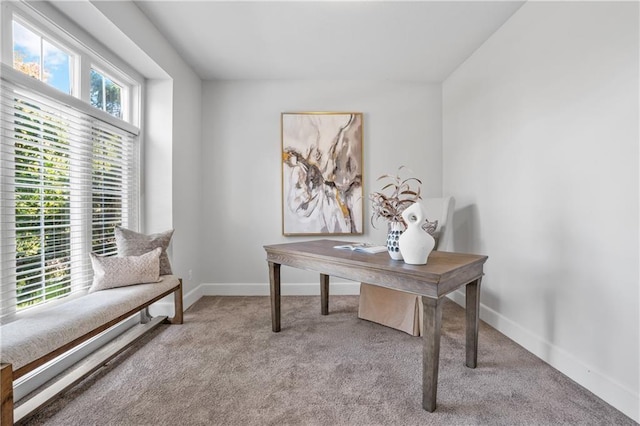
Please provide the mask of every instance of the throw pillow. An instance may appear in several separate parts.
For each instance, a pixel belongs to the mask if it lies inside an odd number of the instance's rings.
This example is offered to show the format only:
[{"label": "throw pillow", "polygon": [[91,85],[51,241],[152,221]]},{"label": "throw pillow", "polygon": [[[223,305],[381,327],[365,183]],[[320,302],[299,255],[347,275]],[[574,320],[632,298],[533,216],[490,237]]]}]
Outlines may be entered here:
[{"label": "throw pillow", "polygon": [[148,252],[156,248],[160,247],[162,250],[160,257],[160,275],[168,275],[172,274],[172,268],[166,251],[171,240],[174,229],[160,233],[148,235],[143,234],[121,227],[115,227],[115,237],[118,254],[120,256],[138,256]]},{"label": "throw pillow", "polygon": [[99,256],[93,253],[90,254],[94,274],[93,283],[89,290],[89,293],[110,288],[120,287],[138,284],[156,282],[160,281],[160,276],[159,271],[161,248],[157,248],[150,252],[139,256],[113,257],[115,256]]}]

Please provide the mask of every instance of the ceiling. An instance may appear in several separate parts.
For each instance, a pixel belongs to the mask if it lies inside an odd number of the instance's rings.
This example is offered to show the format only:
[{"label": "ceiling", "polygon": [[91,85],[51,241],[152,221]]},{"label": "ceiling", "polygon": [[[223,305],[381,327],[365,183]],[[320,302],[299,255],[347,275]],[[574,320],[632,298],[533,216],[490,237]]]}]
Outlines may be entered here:
[{"label": "ceiling", "polygon": [[135,2],[203,80],[279,79],[326,80],[384,80],[442,82],[516,11],[524,1],[348,1],[256,1],[142,1]]}]

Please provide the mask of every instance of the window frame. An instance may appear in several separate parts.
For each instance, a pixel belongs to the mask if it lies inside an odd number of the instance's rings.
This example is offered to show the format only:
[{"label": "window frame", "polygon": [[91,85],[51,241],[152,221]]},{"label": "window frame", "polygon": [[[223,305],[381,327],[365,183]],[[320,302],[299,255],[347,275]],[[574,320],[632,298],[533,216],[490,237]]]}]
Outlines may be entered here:
[{"label": "window frame", "polygon": [[[71,96],[84,102],[92,108],[105,113],[116,120],[130,124],[139,129],[141,127],[142,95],[145,78],[70,21],[53,9],[44,11],[22,2],[0,2],[0,35],[2,39],[0,62],[13,67],[13,31],[12,20],[16,20],[33,32],[45,38],[53,45],[74,56],[74,69],[69,71],[73,74]],[[90,105],[90,71],[92,67],[123,88],[122,99],[122,119],[118,118]],[[50,5],[38,5],[49,9]],[[66,29],[59,25],[56,20],[63,24]],[[59,93],[66,94],[54,88]],[[123,125],[113,122],[117,126]]]},{"label": "window frame", "polygon": [[[135,135],[138,139],[135,156],[137,171],[137,181],[134,185],[138,195],[136,200],[134,217],[121,218],[131,229],[139,230],[143,211],[141,203],[143,167],[142,160],[142,133],[139,127],[142,114],[142,92],[144,88],[144,78],[124,64],[91,37],[52,8],[53,13],[44,13],[40,7],[51,8],[51,5],[39,5],[38,10],[31,5],[20,2],[2,2],[0,6],[0,34],[2,38],[1,44],[0,71],[7,80],[16,82],[42,96],[53,99],[62,104]],[[13,24],[14,20],[64,52],[70,54],[73,58],[70,68],[70,95],[45,82],[29,76],[13,68]],[[90,105],[90,72],[92,68],[122,87],[121,101],[122,119]],[[72,221],[80,221],[85,248],[87,243],[91,251],[92,219],[85,217],[76,218]],[[13,305],[13,314],[18,316],[25,311],[33,312],[50,303],[59,303],[56,299],[50,300],[16,312],[18,298],[10,298]],[[9,196],[9,202],[3,201],[0,205],[0,214],[15,215],[16,206],[15,197]],[[0,178],[0,189],[3,193],[15,194],[15,184],[10,177]],[[0,226],[0,235],[4,243],[16,245],[14,231]],[[15,264],[15,255],[0,252],[0,263],[7,265],[5,256],[12,257]],[[13,161],[5,155],[0,160],[3,164]],[[17,280],[13,279],[13,291],[16,291]],[[4,286],[0,291],[12,290]],[[89,262],[88,255],[83,261]],[[74,281],[72,272],[72,287]],[[3,299],[3,304],[9,303]],[[3,131],[3,138],[7,136]]]},{"label": "window frame", "polygon": [[[47,31],[37,27],[32,21],[26,18],[21,13],[13,13],[9,25],[11,34],[9,35],[10,39],[10,50],[11,60],[10,64],[13,65],[14,56],[13,29],[13,22],[15,21],[25,28],[41,38],[41,40],[45,40],[50,44],[69,55],[72,61],[68,70],[71,74],[69,83],[70,87],[70,91],[69,95],[78,97],[80,93],[79,87],[80,61],[80,54],[68,45],[61,43]],[[43,69],[45,59],[41,56],[41,63]],[[48,84],[40,78],[38,80]]]},{"label": "window frame", "polygon": [[[89,68],[89,71],[93,70],[100,74],[104,80],[104,78],[108,78],[112,82],[120,87],[121,87],[121,101],[122,119],[125,121],[130,121],[131,113],[131,100],[130,102],[131,85],[128,83],[118,75],[119,73],[104,71],[100,65],[95,65],[92,63]],[[90,89],[88,92],[88,98],[90,98]],[[106,109],[96,108],[106,112]],[[90,103],[90,99],[86,101]]]}]

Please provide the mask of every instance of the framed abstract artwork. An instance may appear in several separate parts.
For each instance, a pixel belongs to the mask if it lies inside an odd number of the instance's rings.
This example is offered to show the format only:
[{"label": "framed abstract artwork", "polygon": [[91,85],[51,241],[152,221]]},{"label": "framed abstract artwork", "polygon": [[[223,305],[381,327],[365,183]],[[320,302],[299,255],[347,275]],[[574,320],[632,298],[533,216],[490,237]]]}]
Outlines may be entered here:
[{"label": "framed abstract artwork", "polygon": [[335,112],[281,113],[282,163],[282,223],[283,235],[347,235],[363,233],[363,133],[363,113]]}]

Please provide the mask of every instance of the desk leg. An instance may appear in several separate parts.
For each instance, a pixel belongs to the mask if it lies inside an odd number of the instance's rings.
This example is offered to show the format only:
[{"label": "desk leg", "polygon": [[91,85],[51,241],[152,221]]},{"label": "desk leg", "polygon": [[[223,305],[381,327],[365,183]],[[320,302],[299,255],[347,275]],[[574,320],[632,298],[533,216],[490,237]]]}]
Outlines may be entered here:
[{"label": "desk leg", "polygon": [[321,315],[329,315],[329,275],[321,274],[320,275],[321,299]]},{"label": "desk leg", "polygon": [[476,368],[477,364],[478,337],[479,317],[480,287],[481,280],[480,278],[466,285],[466,366],[470,368]]},{"label": "desk leg", "polygon": [[281,265],[273,262],[268,262],[269,268],[270,290],[271,307],[272,329],[273,332],[279,332],[281,329],[280,319],[281,315],[280,300],[281,291],[280,274],[280,269]]},{"label": "desk leg", "polygon": [[427,411],[434,412],[436,405],[440,343],[442,311],[442,304],[441,299],[433,299],[422,295],[423,309],[423,332],[424,330],[423,342],[423,408]]}]

